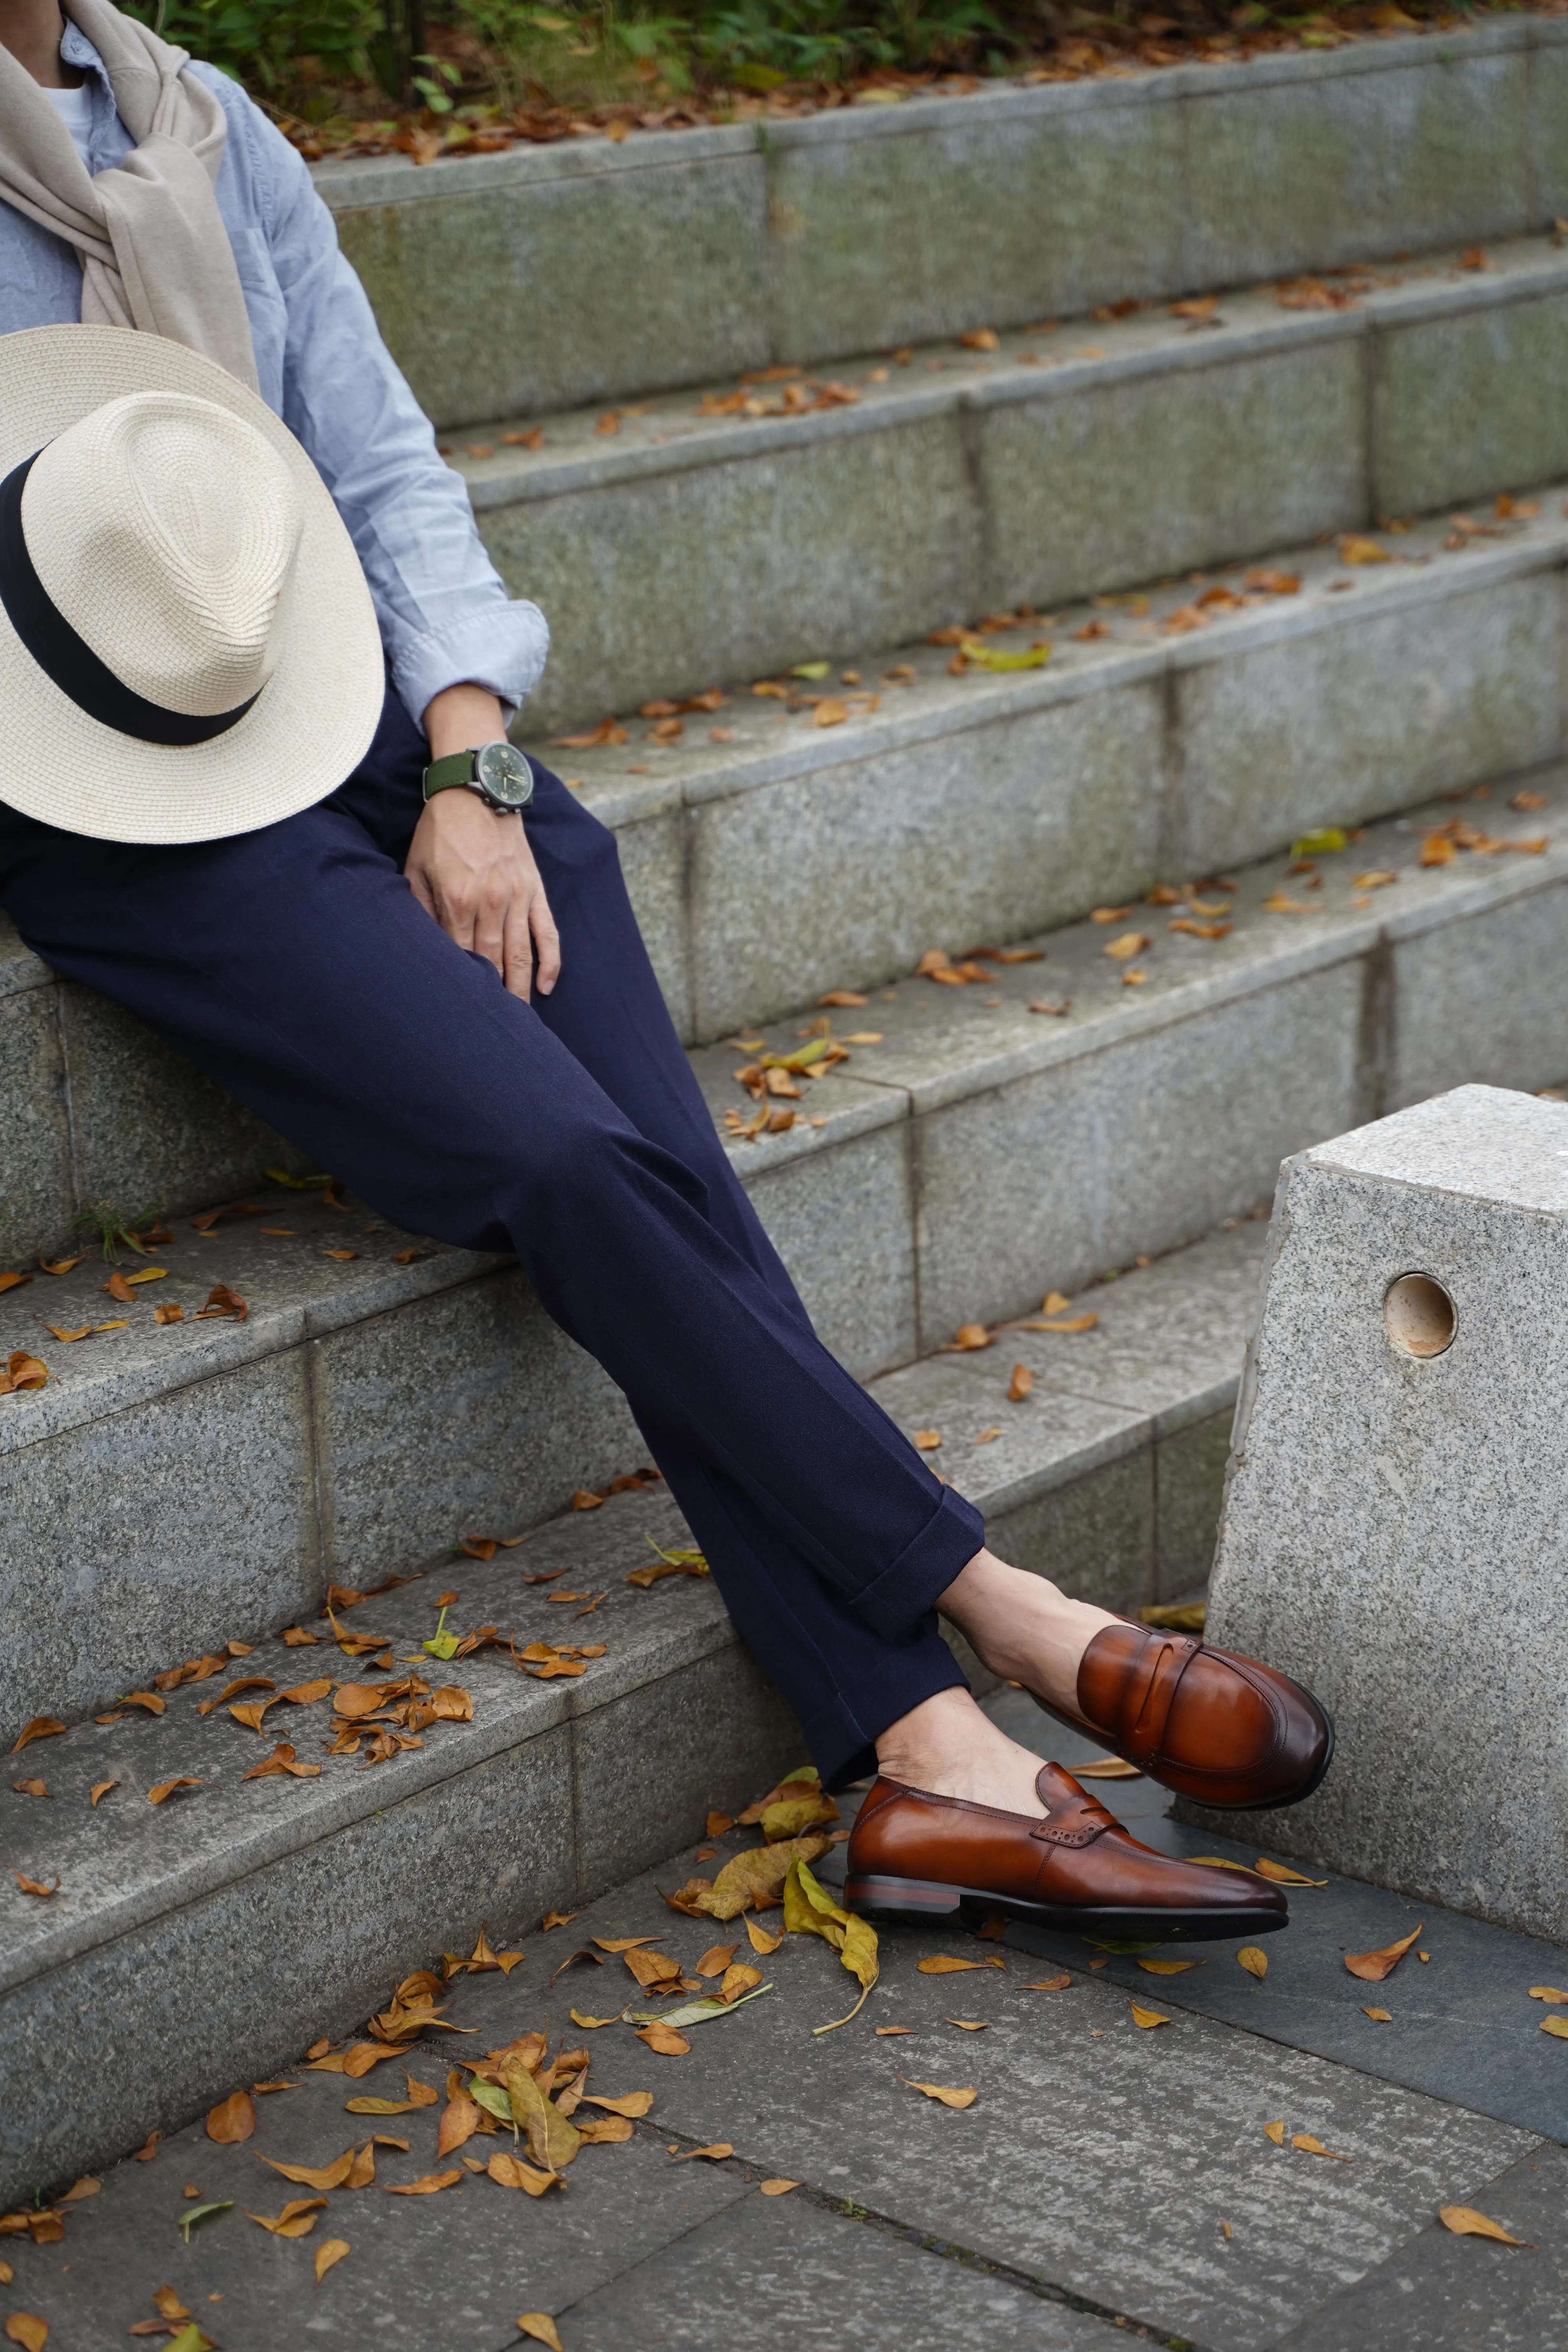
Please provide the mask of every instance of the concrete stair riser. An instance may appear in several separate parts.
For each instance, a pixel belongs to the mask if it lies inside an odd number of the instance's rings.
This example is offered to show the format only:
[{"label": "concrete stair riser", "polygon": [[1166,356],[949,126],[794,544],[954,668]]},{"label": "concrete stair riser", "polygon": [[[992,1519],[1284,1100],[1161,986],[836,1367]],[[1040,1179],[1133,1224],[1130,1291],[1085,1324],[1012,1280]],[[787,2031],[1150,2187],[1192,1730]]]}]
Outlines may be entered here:
[{"label": "concrete stair riser", "polygon": [[[1421,528],[1400,543],[1430,563],[1347,573],[1322,551],[1292,557],[1303,591],[1178,637],[1075,643],[1068,614],[1048,670],[1007,678],[949,677],[945,649],[910,648],[918,682],[846,726],[818,730],[805,712],[782,730],[745,697],[725,710],[736,740],[721,750],[700,737],[654,755],[647,745],[546,757],[582,771],[585,803],[616,829],[625,871],[671,1010],[684,1036],[711,1039],[837,986],[873,987],[910,968],[926,946],[1019,938],[1143,889],[1158,876],[1191,874],[1259,856],[1317,824],[1359,821],[1554,757],[1562,745],[1561,593],[1568,531],[1551,491],[1545,519],[1463,555],[1442,551],[1443,525]],[[11,935],[0,944],[0,1066],[16,1109],[0,1193],[0,1261],[58,1248],[74,1211],[97,1198],[178,1211],[245,1191],[262,1165],[303,1166],[292,1151],[137,1024],[88,992],[62,986]],[[1479,1024],[1471,1068],[1484,1075],[1489,1010],[1468,1009],[1456,1016]]]},{"label": "concrete stair riser", "polygon": [[393,346],[427,411],[443,428],[657,391],[780,362],[811,364],[984,327],[1010,328],[1131,298],[1151,299],[1546,226],[1568,207],[1563,127],[1568,105],[1562,23],[1529,19],[1306,55],[1208,65],[745,125],[536,148],[417,169],[401,160],[323,165],[315,175]]},{"label": "concrete stair riser", "polygon": [[1568,470],[1568,425],[1550,391],[1568,365],[1568,257],[1549,241],[1520,240],[1480,272],[1436,263],[1373,289],[1346,311],[1283,310],[1267,292],[1227,298],[1222,322],[1206,330],[1159,314],[1078,329],[1091,341],[1011,340],[994,359],[961,352],[857,378],[859,403],[784,418],[697,417],[689,397],[651,404],[606,439],[587,415],[547,420],[543,448],[510,451],[490,427],[474,457],[454,450],[491,555],[514,593],[533,597],[551,617],[554,648],[527,722],[545,730],[825,655],[837,656],[1028,601],[1042,612],[1075,599],[1542,481]]},{"label": "concrete stair riser", "polygon": [[[164,1719],[83,1726],[26,1752],[57,1793],[48,1810],[7,1791],[0,1801],[0,1841],[8,1858],[60,1875],[62,1894],[47,1906],[0,1891],[0,2025],[14,2060],[0,2134],[0,2199],[68,2177],[186,2119],[235,2084],[285,2068],[317,2034],[353,2032],[405,1969],[470,1945],[483,1919],[499,1948],[531,1932],[544,1907],[573,1906],[663,1855],[672,1828],[748,1794],[800,1757],[800,1731],[738,1643],[713,1587],[678,1581],[638,1594],[622,1581],[652,1535],[668,1545],[681,1530],[668,1497],[642,1493],[539,1529],[525,1551],[440,1566],[463,1593],[456,1622],[514,1624],[521,1641],[595,1632],[609,1652],[579,1683],[528,1683],[485,1654],[441,1670],[473,1694],[474,1722],[444,1725],[368,1776],[344,1758],[310,1781],[239,1783],[238,1774],[268,1751],[218,1712],[195,1716],[213,1682],[171,1694]],[[1103,1292],[1101,1328],[1086,1341],[1011,1334],[985,1357],[939,1360],[881,1382],[878,1391],[905,1427],[942,1418],[944,1471],[976,1497],[1008,1555],[1128,1610],[1203,1575],[1217,1516],[1225,1441],[1251,1315],[1264,1228],[1253,1223]],[[518,1570],[563,1563],[572,1586],[610,1593],[587,1627],[519,1586]],[[239,1667],[286,1686],[341,1665],[322,1626],[323,1644],[310,1652],[265,1643]],[[429,1631],[434,1582],[365,1602],[363,1621],[404,1638]],[[58,2097],[59,2053],[69,2049],[100,2085],[89,2110]],[[315,1761],[326,1709],[319,1705],[268,1729]],[[184,1771],[204,1783],[182,1811],[142,1804],[145,1785]],[[1022,1406],[997,1402],[1014,1352],[1037,1367],[1036,1391]],[[108,1777],[121,1782],[96,1812],[75,1801]],[[975,1447],[982,1425],[1006,1417],[1002,1440]],[[116,2024],[133,2002],[143,2030],[126,2036]]]},{"label": "concrete stair riser", "polygon": [[[881,1042],[812,1088],[791,1130],[733,1147],[739,1169],[830,1342],[863,1378],[932,1352],[964,1321],[1028,1312],[1052,1284],[1072,1292],[1103,1269],[1184,1244],[1269,1196],[1283,1157],[1414,1097],[1476,1076],[1526,1088],[1557,1081],[1568,1058],[1568,979],[1552,944],[1568,908],[1568,849],[1411,873],[1417,827],[1373,832],[1347,859],[1408,869],[1373,908],[1351,908],[1347,877],[1310,918],[1261,908],[1279,867],[1243,877],[1231,940],[1156,938],[1144,988],[1125,990],[1098,926],[1052,936],[1046,964],[1001,971],[994,1000],[915,980],[873,1001]],[[464,1532],[524,1527],[642,1458],[639,1442],[610,1384],[545,1322],[521,1276],[446,1251],[402,1270],[388,1264],[395,1235],[353,1237],[370,1263],[327,1270],[320,1244],[342,1239],[343,1221],[289,1204],[292,1244],[241,1234],[172,1252],[168,1291],[196,1304],[221,1276],[252,1301],[247,1324],[150,1331],[138,1307],[132,1331],[71,1351],[42,1341],[37,1318],[91,1314],[96,1271],[11,1293],[0,1307],[0,1349],[39,1344],[56,1378],[4,1403],[8,1702],[16,1714],[84,1712],[163,1663],[288,1621],[331,1580],[357,1585],[419,1567]],[[1155,1528],[1152,1473],[1106,1471],[1124,1530],[1110,1546],[1087,1507],[1007,1489],[1001,1457],[984,1465],[1016,1549],[1033,1561],[1143,1552],[1191,1563],[1185,1539]],[[715,1110],[751,1104],[733,1079],[737,1050],[717,1046],[696,1057]],[[1066,1023],[1029,1015],[1028,997],[1044,985],[1074,1002]],[[1109,1463],[1144,1445],[1120,1423],[1095,1433]],[[1565,780],[1552,776],[1551,809],[1528,822],[1551,827],[1568,811]],[[1220,1431],[1191,1441],[1217,1476]]]}]

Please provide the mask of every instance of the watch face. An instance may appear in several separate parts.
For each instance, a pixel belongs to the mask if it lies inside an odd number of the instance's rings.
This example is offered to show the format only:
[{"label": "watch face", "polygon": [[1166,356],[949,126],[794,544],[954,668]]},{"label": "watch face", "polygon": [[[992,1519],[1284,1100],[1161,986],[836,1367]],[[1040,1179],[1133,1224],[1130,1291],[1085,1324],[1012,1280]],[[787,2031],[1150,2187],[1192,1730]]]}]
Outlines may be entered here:
[{"label": "watch face", "polygon": [[491,800],[504,808],[521,810],[529,804],[533,795],[533,776],[528,759],[508,743],[491,743],[483,746],[476,754],[476,780]]}]

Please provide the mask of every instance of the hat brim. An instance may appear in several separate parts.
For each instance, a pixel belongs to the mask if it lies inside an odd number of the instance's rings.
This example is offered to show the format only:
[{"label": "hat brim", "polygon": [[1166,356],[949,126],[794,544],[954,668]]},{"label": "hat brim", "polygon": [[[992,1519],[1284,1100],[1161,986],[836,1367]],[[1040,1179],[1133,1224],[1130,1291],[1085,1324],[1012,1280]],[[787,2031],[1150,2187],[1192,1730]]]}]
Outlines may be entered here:
[{"label": "hat brim", "polygon": [[279,621],[275,667],[256,703],[232,729],[199,746],[168,748],[105,727],[79,708],[34,661],[0,605],[0,720],[5,742],[0,799],[26,815],[71,833],[127,843],[164,845],[231,836],[275,824],[317,803],[352,775],[373,739],[383,707],[386,673],[374,607],[354,546],[321,476],[290,431],[258,397],[213,361],[167,339],[112,327],[66,324],[0,335],[0,478],[83,416],[121,395],[152,391],[185,392],[227,408],[263,435],[296,478],[304,519],[292,582]]}]

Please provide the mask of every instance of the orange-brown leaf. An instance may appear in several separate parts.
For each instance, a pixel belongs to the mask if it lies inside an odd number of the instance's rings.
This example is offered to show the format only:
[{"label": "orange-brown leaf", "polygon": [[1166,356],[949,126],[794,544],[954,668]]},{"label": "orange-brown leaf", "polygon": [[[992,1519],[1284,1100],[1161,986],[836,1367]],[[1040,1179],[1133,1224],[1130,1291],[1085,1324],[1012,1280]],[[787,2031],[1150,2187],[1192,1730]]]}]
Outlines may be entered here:
[{"label": "orange-brown leaf", "polygon": [[1362,1954],[1345,1956],[1344,1965],[1350,1973],[1364,1981],[1382,1981],[1391,1975],[1402,1957],[1415,1944],[1424,1927],[1424,1920],[1406,1937],[1385,1948]]},{"label": "orange-brown leaf", "polygon": [[209,2139],[221,2145],[235,2145],[248,2139],[254,2132],[256,2124],[256,2110],[250,2095],[241,2089],[211,2109],[206,2117],[205,2129]]}]

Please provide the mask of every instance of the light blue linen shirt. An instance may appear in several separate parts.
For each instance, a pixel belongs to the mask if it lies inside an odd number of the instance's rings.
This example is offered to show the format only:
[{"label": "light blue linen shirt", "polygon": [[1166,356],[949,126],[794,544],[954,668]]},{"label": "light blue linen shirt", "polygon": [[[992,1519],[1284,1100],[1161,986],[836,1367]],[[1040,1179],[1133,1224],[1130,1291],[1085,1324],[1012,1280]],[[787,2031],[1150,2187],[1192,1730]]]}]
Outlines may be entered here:
[{"label": "light blue linen shirt", "polygon": [[[353,538],[371,590],[396,691],[417,723],[436,692],[469,680],[517,707],[538,681],[548,650],[548,626],[533,604],[510,600],[479,540],[463,482],[437,456],[433,431],[384,343],[359,278],[338,249],[335,226],[302,160],[233,79],[198,63],[189,68],[220,97],[229,129],[216,194],[234,252],[250,324],[261,395],[297,436],[318,467]],[[0,200],[0,332],[80,320],[81,270],[73,247]],[[118,164],[134,142],[119,117],[99,54],[76,25],[68,22],[59,56],[87,74],[93,101],[88,166],[94,173]]]}]

